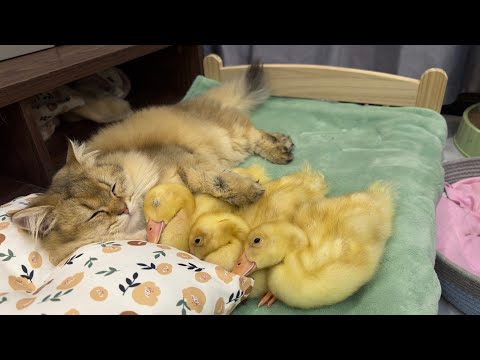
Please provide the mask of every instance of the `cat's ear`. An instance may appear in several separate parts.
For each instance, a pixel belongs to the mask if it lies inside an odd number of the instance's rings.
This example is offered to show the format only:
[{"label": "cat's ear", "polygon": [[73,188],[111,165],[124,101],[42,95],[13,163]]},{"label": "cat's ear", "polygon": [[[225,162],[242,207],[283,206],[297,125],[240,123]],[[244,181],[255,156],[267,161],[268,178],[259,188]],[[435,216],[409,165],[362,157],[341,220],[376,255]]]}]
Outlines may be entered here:
[{"label": "cat's ear", "polygon": [[68,147],[66,160],[66,164],[71,166],[74,165],[87,164],[91,164],[97,155],[99,151],[93,151],[87,152],[85,143],[78,143],[69,139],[68,140]]},{"label": "cat's ear", "polygon": [[69,139],[68,140],[68,147],[66,159],[66,164],[71,166],[72,165],[80,165],[79,158],[81,154],[80,150],[80,146],[76,144],[76,143]]},{"label": "cat's ear", "polygon": [[18,227],[31,233],[36,237],[39,235],[44,236],[48,234],[54,226],[55,222],[55,218],[53,214],[54,206],[45,205],[43,206],[36,206],[24,209],[17,212],[12,216],[12,222]]}]

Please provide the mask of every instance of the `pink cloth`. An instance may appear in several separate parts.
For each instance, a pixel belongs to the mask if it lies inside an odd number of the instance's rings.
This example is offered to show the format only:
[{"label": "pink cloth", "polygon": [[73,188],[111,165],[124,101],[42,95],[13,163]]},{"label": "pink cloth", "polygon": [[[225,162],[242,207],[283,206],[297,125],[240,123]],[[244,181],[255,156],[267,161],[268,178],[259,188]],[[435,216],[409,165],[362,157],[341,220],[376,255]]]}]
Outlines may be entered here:
[{"label": "pink cloth", "polygon": [[480,276],[480,177],[473,177],[451,184],[445,183],[445,192],[441,198],[436,208],[437,250],[453,262],[467,271],[477,276]]}]

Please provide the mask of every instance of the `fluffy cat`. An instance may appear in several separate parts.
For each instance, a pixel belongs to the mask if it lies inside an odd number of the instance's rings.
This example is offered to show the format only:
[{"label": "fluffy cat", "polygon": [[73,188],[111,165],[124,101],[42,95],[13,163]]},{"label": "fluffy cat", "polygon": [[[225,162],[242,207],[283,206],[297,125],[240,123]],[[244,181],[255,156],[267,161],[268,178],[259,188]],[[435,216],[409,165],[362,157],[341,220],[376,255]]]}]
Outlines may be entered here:
[{"label": "fluffy cat", "polygon": [[88,141],[82,144],[70,142],[65,166],[56,173],[47,192],[32,201],[29,207],[13,215],[13,222],[33,235],[49,253],[52,263],[59,263],[79,247],[92,242],[120,239],[145,239],[145,221],[143,217],[143,198],[146,192],[156,184],[162,182],[184,183],[193,192],[207,193],[238,206],[256,201],[263,193],[263,187],[250,178],[229,170],[252,154],[257,154],[276,164],[287,164],[293,159],[292,150],[294,146],[289,136],[278,133],[269,133],[254,127],[249,118],[249,112],[269,97],[262,65],[251,65],[244,76],[209,90],[201,95],[171,106],[151,107],[134,113],[125,120],[102,129]]}]

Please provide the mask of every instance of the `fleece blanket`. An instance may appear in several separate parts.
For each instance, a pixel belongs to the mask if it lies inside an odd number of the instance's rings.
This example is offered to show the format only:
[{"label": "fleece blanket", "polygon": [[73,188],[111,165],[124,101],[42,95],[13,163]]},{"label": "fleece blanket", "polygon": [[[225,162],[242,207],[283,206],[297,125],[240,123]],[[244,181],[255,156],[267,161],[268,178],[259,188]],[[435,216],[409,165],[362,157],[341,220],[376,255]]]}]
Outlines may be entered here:
[{"label": "fleece blanket", "polygon": [[[372,181],[385,180],[393,182],[396,194],[396,213],[393,236],[388,242],[383,260],[374,279],[347,300],[331,306],[310,310],[293,309],[277,301],[271,308],[257,308],[258,300],[249,299],[232,313],[257,315],[276,314],[308,315],[317,314],[437,314],[441,289],[434,269],[435,249],[435,207],[443,188],[442,152],[447,132],[446,122],[441,115],[428,109],[369,106],[302,99],[272,97],[252,114],[252,120],[256,126],[265,130],[283,132],[291,136],[296,146],[294,151],[295,159],[288,165],[275,165],[256,157],[249,158],[243,165],[247,166],[255,162],[264,165],[273,179],[300,169],[305,161],[324,173],[331,189],[329,196],[365,190]],[[185,97],[195,96],[219,84],[215,81],[198,76]]]}]

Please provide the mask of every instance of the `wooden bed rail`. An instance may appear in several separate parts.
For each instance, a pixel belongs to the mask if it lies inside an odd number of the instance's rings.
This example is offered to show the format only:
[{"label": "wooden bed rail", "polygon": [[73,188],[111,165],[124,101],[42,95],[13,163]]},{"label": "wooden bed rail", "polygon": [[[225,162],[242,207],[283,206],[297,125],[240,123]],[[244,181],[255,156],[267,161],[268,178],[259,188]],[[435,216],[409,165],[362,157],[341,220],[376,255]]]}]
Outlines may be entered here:
[{"label": "wooden bed rail", "polygon": [[[448,76],[442,69],[432,68],[424,72],[419,80],[385,73],[355,69],[320,65],[286,64],[265,64],[264,66],[273,96],[292,97],[379,105],[396,106],[408,106],[426,108],[440,112],[443,102]],[[205,77],[222,82],[238,76],[247,70],[248,65],[232,66],[224,66],[221,57],[212,53],[203,59]]]}]

